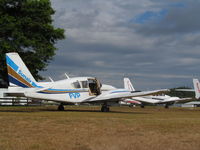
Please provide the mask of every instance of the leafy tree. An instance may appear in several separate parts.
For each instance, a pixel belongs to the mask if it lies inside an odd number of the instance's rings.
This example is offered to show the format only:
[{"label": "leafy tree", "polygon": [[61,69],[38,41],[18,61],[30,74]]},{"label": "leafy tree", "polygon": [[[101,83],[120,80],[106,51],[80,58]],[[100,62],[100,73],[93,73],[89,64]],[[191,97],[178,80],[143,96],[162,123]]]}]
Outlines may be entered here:
[{"label": "leafy tree", "polygon": [[10,52],[18,52],[33,75],[38,81],[43,78],[39,75],[39,71],[43,71],[55,54],[56,49],[54,45],[57,41],[57,40],[64,39],[64,30],[62,29],[53,27],[52,23],[53,21],[51,16],[55,13],[51,6],[50,0],[0,0],[0,67],[0,86],[7,84],[7,71],[5,59],[5,53]]},{"label": "leafy tree", "polygon": [[176,96],[182,98],[188,97],[186,98],[190,97],[195,98],[195,92],[191,92],[181,91],[176,91],[176,89],[192,89],[188,87],[183,87],[185,86],[171,89],[170,90],[169,94],[168,92],[167,94],[171,96]]}]

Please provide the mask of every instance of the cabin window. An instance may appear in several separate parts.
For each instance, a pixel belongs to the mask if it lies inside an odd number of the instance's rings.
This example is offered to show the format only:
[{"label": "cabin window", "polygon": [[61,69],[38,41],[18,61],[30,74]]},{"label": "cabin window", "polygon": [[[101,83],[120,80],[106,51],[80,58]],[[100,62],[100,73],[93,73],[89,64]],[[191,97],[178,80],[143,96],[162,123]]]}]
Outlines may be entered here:
[{"label": "cabin window", "polygon": [[72,87],[77,88],[81,88],[81,87],[78,81],[71,84],[74,86]]},{"label": "cabin window", "polygon": [[81,81],[82,87],[83,88],[88,88],[88,82],[86,81]]}]

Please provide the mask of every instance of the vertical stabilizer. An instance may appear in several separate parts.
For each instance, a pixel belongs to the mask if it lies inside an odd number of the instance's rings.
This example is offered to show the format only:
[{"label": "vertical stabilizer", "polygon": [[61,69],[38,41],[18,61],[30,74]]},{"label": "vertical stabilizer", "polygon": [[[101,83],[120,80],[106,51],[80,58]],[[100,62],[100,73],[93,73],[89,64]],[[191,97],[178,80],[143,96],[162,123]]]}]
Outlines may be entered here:
[{"label": "vertical stabilizer", "polygon": [[200,98],[200,84],[198,79],[193,79],[193,83],[195,92],[195,98],[198,99]]},{"label": "vertical stabilizer", "polygon": [[31,87],[37,87],[37,83],[35,79],[33,77],[28,69],[18,54],[19,53],[6,53],[6,61],[8,73],[9,83],[10,86],[15,85],[15,86],[26,87],[26,88]]},{"label": "vertical stabilizer", "polygon": [[129,78],[124,78],[124,88],[130,91],[135,91],[135,90]]}]

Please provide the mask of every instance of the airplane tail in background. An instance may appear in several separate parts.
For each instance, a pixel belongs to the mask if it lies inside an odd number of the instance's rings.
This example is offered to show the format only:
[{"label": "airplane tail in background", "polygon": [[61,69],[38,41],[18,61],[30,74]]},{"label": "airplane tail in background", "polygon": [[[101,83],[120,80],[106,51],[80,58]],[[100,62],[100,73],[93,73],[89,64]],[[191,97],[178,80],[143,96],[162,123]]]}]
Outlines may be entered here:
[{"label": "airplane tail in background", "polygon": [[193,83],[195,92],[195,98],[198,99],[200,98],[200,83],[198,79],[193,79]]},{"label": "airplane tail in background", "polygon": [[9,83],[10,86],[18,86],[28,88],[34,87],[38,87],[37,84],[36,80],[34,78],[31,74],[30,72],[18,54],[19,53],[12,53],[6,53],[6,61],[8,73]]},{"label": "airplane tail in background", "polygon": [[135,91],[135,90],[129,78],[124,78],[124,88],[130,91]]}]

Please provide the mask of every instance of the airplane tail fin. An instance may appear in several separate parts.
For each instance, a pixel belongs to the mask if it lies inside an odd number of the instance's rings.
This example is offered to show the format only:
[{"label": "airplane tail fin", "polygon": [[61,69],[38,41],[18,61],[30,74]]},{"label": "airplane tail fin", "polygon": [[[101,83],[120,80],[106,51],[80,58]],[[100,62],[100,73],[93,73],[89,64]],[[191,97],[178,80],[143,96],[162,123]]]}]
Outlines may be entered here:
[{"label": "airplane tail fin", "polygon": [[6,53],[6,61],[8,73],[9,83],[10,86],[18,86],[27,88],[34,87],[38,87],[36,81],[28,69],[21,58],[18,53],[14,53],[14,52],[12,53]]},{"label": "airplane tail fin", "polygon": [[124,78],[124,88],[130,91],[135,91],[135,90],[129,78]]},{"label": "airplane tail fin", "polygon": [[200,83],[198,79],[193,79],[193,83],[195,92],[195,96],[197,100],[198,99],[200,98]]}]

